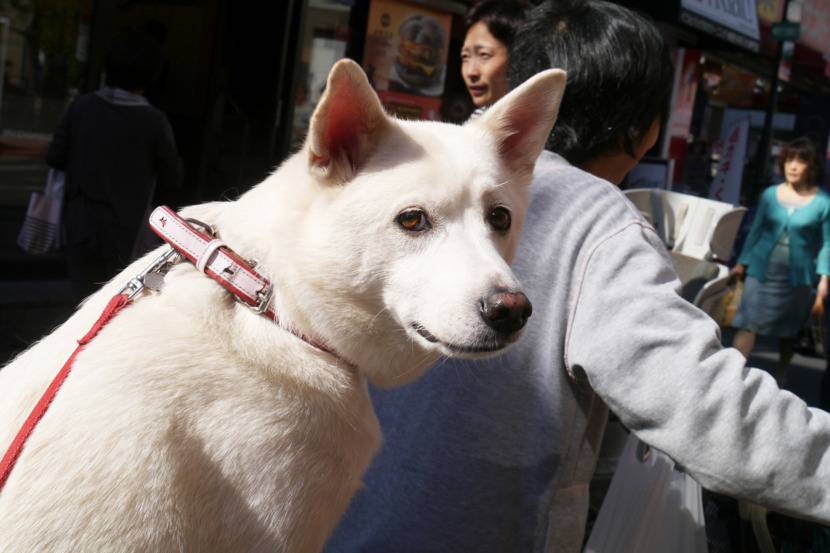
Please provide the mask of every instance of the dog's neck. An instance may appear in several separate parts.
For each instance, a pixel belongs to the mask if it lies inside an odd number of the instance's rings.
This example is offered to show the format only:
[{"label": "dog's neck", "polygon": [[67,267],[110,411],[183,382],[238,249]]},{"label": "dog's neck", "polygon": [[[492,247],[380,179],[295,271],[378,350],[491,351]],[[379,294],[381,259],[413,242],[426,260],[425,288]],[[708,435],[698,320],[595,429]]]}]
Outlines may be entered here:
[{"label": "dog's neck", "polygon": [[[286,342],[295,346],[307,348],[315,353],[315,357],[352,373],[356,370],[355,364],[326,341],[326,337],[315,333],[306,320],[302,309],[298,309],[282,286],[279,272],[256,266],[256,271],[271,283],[273,291],[268,310],[260,313],[241,302],[228,302],[229,298],[234,296],[233,286],[223,285],[225,291],[217,289],[210,282],[211,278],[204,274],[188,275],[188,285],[177,292],[186,296],[203,296],[202,301],[213,301],[225,306],[232,314],[226,313],[219,318],[232,327],[226,330],[236,335],[235,343],[245,341],[252,328],[259,328],[253,344],[240,344],[239,351],[246,351],[246,356],[258,364],[266,363],[270,356],[268,344],[276,339],[282,346]],[[213,204],[214,209],[207,211],[198,206],[185,209],[185,216],[196,218],[210,225],[217,233],[216,238],[226,242],[226,248],[239,259],[260,259],[264,253],[245,244],[242,233],[235,232],[235,226],[227,222],[222,213],[229,204]],[[235,331],[240,325],[246,328],[242,332]],[[203,297],[206,293],[217,298]],[[167,239],[172,246],[175,239]],[[275,325],[283,332],[275,331]],[[214,208],[220,206],[219,211]]]},{"label": "dog's neck", "polygon": [[[438,358],[438,353],[419,356],[417,366],[412,363],[412,343],[402,338],[403,330],[384,305],[378,290],[365,288],[357,277],[350,276],[338,263],[331,245],[327,243],[328,253],[321,253],[317,228],[309,225],[309,214],[327,193],[336,193],[336,189],[315,188],[315,184],[297,182],[306,172],[303,159],[298,155],[288,161],[271,177],[234,202],[218,204],[209,212],[187,214],[216,226],[222,239],[243,257],[259,259],[258,271],[274,284],[272,304],[283,326],[311,337],[331,348],[358,368],[359,372],[376,384],[381,377],[389,384],[401,384],[413,379]],[[340,292],[346,288],[351,291],[347,298]],[[269,340],[264,333],[257,339],[261,342]],[[335,363],[335,369],[342,370],[341,364]],[[252,344],[253,352],[261,344]]]}]

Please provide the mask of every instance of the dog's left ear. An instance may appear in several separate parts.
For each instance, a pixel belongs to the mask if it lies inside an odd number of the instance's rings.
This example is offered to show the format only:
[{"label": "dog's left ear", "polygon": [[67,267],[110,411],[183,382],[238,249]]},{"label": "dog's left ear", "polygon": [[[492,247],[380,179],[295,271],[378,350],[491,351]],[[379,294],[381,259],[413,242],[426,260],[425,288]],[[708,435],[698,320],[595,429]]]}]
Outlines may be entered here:
[{"label": "dog's left ear", "polygon": [[532,172],[536,159],[541,152],[554,125],[565,88],[566,76],[564,71],[557,69],[550,69],[533,76],[494,104],[479,118],[471,121],[470,125],[483,125],[496,136],[502,158],[511,169],[522,172]]},{"label": "dog's left ear", "polygon": [[330,182],[346,182],[355,175],[377,143],[381,131],[390,123],[377,95],[371,87],[365,74],[358,64],[348,58],[337,62],[330,71],[325,91],[312,117],[307,142],[307,148],[310,171]]}]

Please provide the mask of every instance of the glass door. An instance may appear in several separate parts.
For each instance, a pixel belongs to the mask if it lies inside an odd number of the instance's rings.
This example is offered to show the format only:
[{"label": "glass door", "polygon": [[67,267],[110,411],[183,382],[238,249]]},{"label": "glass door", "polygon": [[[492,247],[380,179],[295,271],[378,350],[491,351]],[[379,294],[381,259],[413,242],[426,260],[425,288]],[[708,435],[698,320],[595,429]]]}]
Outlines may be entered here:
[{"label": "glass door", "polygon": [[92,0],[0,0],[0,124],[0,206],[25,205],[32,190],[42,189],[45,181],[46,169],[44,158],[52,133],[69,101],[77,94],[84,77],[87,63]]}]

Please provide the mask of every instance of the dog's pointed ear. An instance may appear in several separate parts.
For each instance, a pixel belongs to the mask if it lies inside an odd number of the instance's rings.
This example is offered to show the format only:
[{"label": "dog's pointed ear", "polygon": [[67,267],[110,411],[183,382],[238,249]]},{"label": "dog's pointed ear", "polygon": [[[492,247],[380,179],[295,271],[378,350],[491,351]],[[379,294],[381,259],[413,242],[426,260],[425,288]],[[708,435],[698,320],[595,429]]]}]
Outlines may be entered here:
[{"label": "dog's pointed ear", "polygon": [[312,116],[306,145],[310,170],[323,179],[333,182],[346,182],[354,176],[376,144],[381,131],[391,121],[385,113],[377,95],[371,87],[365,74],[358,64],[348,58],[337,62],[330,71],[325,91]]},{"label": "dog's pointed ear", "polygon": [[512,169],[518,171],[532,171],[536,160],[544,146],[556,120],[566,83],[566,73],[559,69],[550,69],[535,75],[513,90],[494,104],[480,117],[470,123],[483,125],[496,136],[500,153],[505,163]]}]

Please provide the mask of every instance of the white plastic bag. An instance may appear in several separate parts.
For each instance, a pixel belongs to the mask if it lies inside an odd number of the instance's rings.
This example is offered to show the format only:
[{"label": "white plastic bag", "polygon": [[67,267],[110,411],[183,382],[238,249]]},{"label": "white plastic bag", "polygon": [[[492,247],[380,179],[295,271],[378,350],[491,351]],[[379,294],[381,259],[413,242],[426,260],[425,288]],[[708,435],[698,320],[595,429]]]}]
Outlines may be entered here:
[{"label": "white plastic bag", "polygon": [[60,221],[63,202],[65,177],[62,171],[50,169],[48,174],[46,186],[43,192],[32,192],[25,219],[18,236],[17,243],[25,252],[33,254],[40,254],[57,250],[60,246]]},{"label": "white plastic bag", "polygon": [[707,546],[700,485],[685,473],[675,470],[675,463],[663,453],[644,444],[631,433],[625,447],[585,549],[585,553],[706,553]]}]

